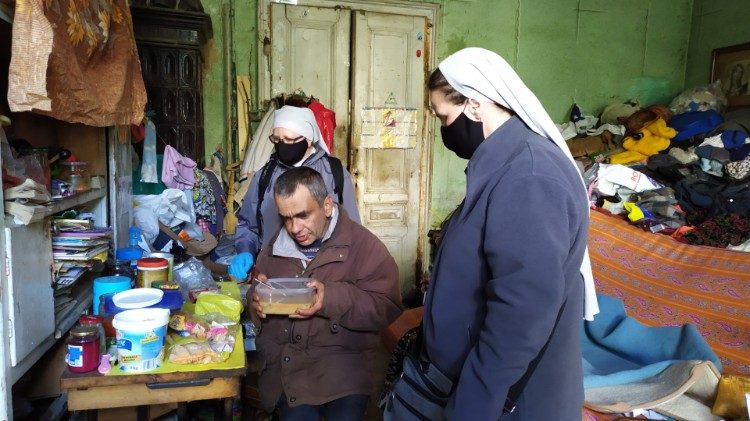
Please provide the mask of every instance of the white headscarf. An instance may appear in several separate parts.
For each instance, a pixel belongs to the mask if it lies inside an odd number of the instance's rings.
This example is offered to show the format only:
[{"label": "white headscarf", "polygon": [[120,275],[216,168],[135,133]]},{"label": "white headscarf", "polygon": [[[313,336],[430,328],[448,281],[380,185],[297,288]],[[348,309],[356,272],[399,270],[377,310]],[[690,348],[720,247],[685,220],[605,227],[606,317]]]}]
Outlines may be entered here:
[{"label": "white headscarf", "polygon": [[[451,55],[441,62],[438,67],[450,85],[457,91],[469,99],[495,103],[512,110],[533,131],[552,140],[563,151],[578,172],[577,166],[565,141],[539,100],[524,83],[508,63],[496,53],[482,48],[471,47],[463,49]],[[584,281],[584,318],[589,321],[599,312],[588,249],[586,248],[581,268]]]},{"label": "white headscarf", "polygon": [[282,107],[274,112],[274,121],[273,128],[283,128],[291,130],[312,141],[313,144],[330,154],[328,147],[322,139],[322,135],[314,115],[312,111],[308,108],[289,106],[287,105]]}]

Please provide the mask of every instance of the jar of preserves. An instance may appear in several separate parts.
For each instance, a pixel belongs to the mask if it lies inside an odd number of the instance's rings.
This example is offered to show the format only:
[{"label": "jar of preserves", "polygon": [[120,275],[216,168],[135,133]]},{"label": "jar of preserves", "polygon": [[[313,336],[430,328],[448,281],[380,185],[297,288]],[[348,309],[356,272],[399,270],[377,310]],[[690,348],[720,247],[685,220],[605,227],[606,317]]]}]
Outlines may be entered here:
[{"label": "jar of preserves", "polygon": [[95,326],[81,326],[79,325],[71,329],[67,344],[67,349],[66,360],[69,370],[73,373],[86,373],[97,369],[100,361],[100,353],[99,332]]},{"label": "jar of preserves", "polygon": [[60,179],[65,182],[71,185],[71,190],[75,192],[82,192],[90,189],[90,176],[87,163],[83,161],[64,161],[60,163]]},{"label": "jar of preserves", "polygon": [[163,283],[167,283],[168,279],[168,262],[165,258],[148,257],[139,259],[137,263],[137,286],[141,288],[150,288],[153,282],[161,281]]},{"label": "jar of preserves", "polygon": [[82,315],[79,320],[80,325],[85,326],[94,326],[97,330],[99,335],[100,347],[100,356],[106,352],[106,335],[104,327],[104,320],[103,315]]}]

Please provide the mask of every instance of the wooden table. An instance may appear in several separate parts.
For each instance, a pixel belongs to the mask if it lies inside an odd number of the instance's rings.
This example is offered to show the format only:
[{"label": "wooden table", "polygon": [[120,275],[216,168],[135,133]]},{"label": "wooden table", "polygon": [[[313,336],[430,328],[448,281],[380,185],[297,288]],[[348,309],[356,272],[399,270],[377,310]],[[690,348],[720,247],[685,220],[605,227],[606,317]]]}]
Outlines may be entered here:
[{"label": "wooden table", "polygon": [[148,419],[148,405],[172,403],[178,403],[178,419],[186,419],[186,403],[193,400],[216,399],[223,399],[223,415],[225,420],[232,420],[232,398],[239,395],[241,378],[245,373],[245,367],[237,369],[213,370],[151,374],[144,374],[105,376],[96,371],[80,374],[71,373],[66,370],[61,379],[61,387],[68,393],[68,407],[69,411],[84,410],[92,410],[121,407],[138,406],[138,419]]}]

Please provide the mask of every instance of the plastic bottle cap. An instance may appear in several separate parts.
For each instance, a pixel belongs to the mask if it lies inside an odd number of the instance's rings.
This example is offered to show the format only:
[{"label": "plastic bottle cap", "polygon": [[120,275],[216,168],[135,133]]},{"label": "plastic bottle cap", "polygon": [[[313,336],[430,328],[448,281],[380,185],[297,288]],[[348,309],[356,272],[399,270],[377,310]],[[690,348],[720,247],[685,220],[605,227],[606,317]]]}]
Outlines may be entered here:
[{"label": "plastic bottle cap", "polygon": [[139,248],[127,247],[125,248],[121,248],[116,250],[116,260],[139,260],[143,255],[143,251]]}]

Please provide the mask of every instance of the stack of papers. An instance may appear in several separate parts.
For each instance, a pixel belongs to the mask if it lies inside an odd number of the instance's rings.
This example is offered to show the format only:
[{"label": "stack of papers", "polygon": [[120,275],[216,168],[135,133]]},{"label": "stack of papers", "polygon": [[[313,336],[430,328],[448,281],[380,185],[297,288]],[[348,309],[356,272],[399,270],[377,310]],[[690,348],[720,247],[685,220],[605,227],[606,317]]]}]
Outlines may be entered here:
[{"label": "stack of papers", "polygon": [[52,242],[54,265],[54,273],[55,283],[58,288],[72,285],[91,267],[94,260],[106,261],[111,235],[111,229],[91,227],[90,221],[65,219],[58,219],[53,221],[55,227],[52,237]]},{"label": "stack of papers", "polygon": [[5,201],[4,206],[5,212],[13,216],[20,223],[27,225],[42,219],[45,215],[47,208],[44,204],[51,202],[51,196],[47,191],[45,186],[31,179],[26,179],[23,183],[17,186],[5,189],[3,193]]}]

